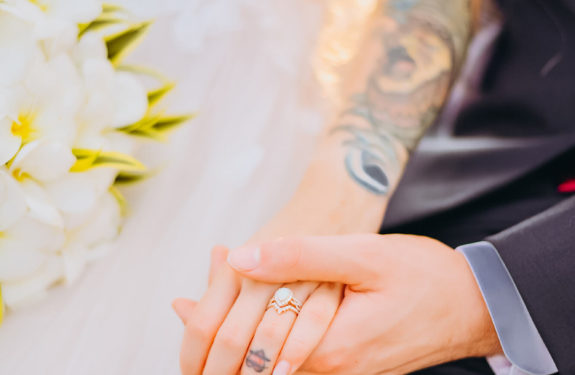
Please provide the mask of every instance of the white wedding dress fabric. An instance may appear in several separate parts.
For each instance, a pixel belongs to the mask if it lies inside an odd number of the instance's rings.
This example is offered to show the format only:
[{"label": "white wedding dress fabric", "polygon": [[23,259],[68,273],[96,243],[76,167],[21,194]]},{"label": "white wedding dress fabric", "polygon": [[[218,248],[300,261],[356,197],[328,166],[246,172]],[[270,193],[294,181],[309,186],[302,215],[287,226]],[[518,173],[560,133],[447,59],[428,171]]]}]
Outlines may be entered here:
[{"label": "white wedding dress fabric", "polygon": [[308,0],[122,0],[123,4],[140,17],[157,19],[148,38],[131,57],[131,61],[155,67],[179,83],[168,102],[170,112],[198,112],[198,118],[173,134],[169,143],[146,145],[139,155],[157,174],[148,181],[125,190],[131,210],[121,235],[107,256],[92,263],[78,283],[53,289],[44,300],[9,314],[0,330],[0,375],[150,375],[179,374],[178,358],[183,326],[170,308],[175,297],[200,298],[206,286],[210,248],[217,243],[236,247],[247,239],[287,201],[297,186],[313,148],[314,141],[323,122],[321,92],[316,82],[310,61],[325,14],[321,1]]}]

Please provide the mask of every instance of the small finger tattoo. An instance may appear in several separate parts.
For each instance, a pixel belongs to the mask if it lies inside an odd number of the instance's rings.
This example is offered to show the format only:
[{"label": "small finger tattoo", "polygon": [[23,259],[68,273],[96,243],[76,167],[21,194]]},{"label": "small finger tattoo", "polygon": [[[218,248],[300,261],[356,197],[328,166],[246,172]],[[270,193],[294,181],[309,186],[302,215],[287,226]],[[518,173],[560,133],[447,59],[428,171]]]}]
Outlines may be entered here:
[{"label": "small finger tattoo", "polygon": [[266,355],[263,349],[258,350],[250,350],[250,351],[246,358],[246,366],[253,369],[257,372],[260,373],[264,371],[270,359],[266,357]]}]

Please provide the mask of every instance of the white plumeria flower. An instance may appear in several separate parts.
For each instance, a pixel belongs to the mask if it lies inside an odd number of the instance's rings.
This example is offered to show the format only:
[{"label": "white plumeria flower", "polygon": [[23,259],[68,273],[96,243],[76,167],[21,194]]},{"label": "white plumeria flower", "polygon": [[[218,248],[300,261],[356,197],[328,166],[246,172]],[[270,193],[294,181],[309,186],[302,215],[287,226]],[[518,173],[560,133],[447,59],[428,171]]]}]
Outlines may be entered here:
[{"label": "white plumeria flower", "polygon": [[13,158],[23,145],[39,138],[72,145],[76,134],[76,117],[84,97],[83,85],[75,66],[70,58],[63,55],[48,62],[36,62],[20,86],[9,90],[0,90],[0,108],[6,112],[4,118],[0,117],[0,163],[4,164]]},{"label": "white plumeria flower", "polygon": [[117,157],[128,163],[137,143],[136,138],[118,129],[138,123],[149,113],[148,93],[136,74],[118,69],[109,60],[105,38],[106,32],[88,31],[79,38],[78,31],[98,17],[103,9],[101,0],[0,0],[0,134],[0,279],[5,306],[16,308],[41,298],[49,287],[58,282],[72,283],[79,277],[87,264],[112,248],[111,242],[118,236],[122,218],[119,198],[112,188],[119,171],[101,166],[122,165],[105,162]]}]

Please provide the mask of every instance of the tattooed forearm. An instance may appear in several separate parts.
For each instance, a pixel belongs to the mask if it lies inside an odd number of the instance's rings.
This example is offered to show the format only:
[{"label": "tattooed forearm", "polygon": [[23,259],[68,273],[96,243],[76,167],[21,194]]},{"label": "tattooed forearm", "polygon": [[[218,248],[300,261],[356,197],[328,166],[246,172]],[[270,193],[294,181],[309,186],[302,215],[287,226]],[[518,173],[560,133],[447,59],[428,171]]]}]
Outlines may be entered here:
[{"label": "tattooed forearm", "polygon": [[250,350],[246,358],[245,362],[247,367],[253,369],[255,372],[260,373],[264,371],[267,367],[267,366],[270,361],[267,357],[263,349],[261,350]]},{"label": "tattooed forearm", "polygon": [[414,148],[428,126],[435,120],[448,93],[450,86],[465,55],[471,27],[471,0],[389,0],[382,2],[382,12],[376,21],[373,38],[365,48],[378,50],[379,57],[367,73],[364,91],[352,97],[350,107],[343,113],[335,132],[347,134],[343,144],[346,148],[345,166],[351,177],[362,186],[375,194],[387,195],[396,183],[409,154]]}]

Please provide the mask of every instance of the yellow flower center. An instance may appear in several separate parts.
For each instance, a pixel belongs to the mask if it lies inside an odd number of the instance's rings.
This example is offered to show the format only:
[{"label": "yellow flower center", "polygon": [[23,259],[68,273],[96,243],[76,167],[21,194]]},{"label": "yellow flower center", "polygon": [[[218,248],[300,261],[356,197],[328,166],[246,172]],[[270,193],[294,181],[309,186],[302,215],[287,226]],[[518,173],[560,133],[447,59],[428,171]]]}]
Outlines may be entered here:
[{"label": "yellow flower center", "polygon": [[33,125],[35,116],[31,114],[20,114],[15,122],[14,120],[11,127],[11,131],[13,135],[21,138],[23,143],[26,143],[33,139],[36,132],[36,130]]},{"label": "yellow flower center", "polygon": [[[22,182],[31,177],[28,173],[23,172],[19,169],[14,169],[12,172],[12,174],[13,178],[19,182]],[[2,235],[0,231],[0,240],[2,237]]]}]

